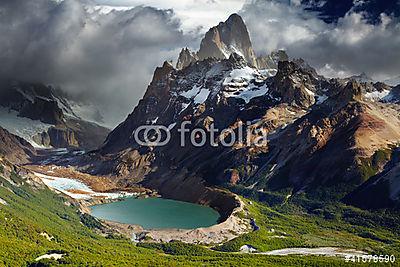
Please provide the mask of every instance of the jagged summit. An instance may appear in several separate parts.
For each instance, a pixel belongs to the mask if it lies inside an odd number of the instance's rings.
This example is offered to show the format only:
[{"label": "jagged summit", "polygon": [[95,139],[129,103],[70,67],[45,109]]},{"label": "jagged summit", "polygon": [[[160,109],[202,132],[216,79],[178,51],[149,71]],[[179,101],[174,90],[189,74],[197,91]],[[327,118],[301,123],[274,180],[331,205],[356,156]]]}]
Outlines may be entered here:
[{"label": "jagged summit", "polygon": [[205,35],[201,42],[199,52],[193,52],[187,47],[182,49],[177,60],[176,68],[179,70],[183,69],[195,62],[211,58],[220,60],[227,59],[234,53],[244,58],[250,66],[260,69],[268,69],[270,70],[278,68],[278,62],[284,61],[288,61],[289,57],[284,50],[273,51],[269,54],[263,55],[257,57],[253,48],[248,30],[242,18],[237,14],[232,14],[225,22],[221,22],[216,26],[211,28]]},{"label": "jagged summit", "polygon": [[236,14],[232,14],[227,21],[221,23],[217,26],[210,29],[206,34],[201,43],[199,52],[197,54],[200,60],[203,60],[210,57],[221,59],[229,58],[230,54],[234,52],[243,56],[251,65],[256,66],[256,59],[255,55],[247,28],[242,18]]},{"label": "jagged summit", "polygon": [[190,49],[186,47],[187,48],[183,48],[180,53],[179,56],[176,66],[177,69],[183,69],[187,67],[192,63],[198,61],[199,59],[196,53],[191,51]]},{"label": "jagged summit", "polygon": [[[235,53],[243,57],[247,61],[250,66],[257,67],[258,65],[257,58],[253,49],[249,33],[243,19],[237,14],[232,14],[225,22],[221,22],[216,26],[211,28],[205,35],[201,42],[199,52],[194,52],[187,48],[183,48],[180,53],[176,66],[177,69],[183,69],[187,67],[191,64],[197,61],[201,61],[206,59],[213,58],[221,60],[230,58],[231,54]],[[273,59],[268,56],[268,59],[260,58],[261,66],[270,66]]]}]

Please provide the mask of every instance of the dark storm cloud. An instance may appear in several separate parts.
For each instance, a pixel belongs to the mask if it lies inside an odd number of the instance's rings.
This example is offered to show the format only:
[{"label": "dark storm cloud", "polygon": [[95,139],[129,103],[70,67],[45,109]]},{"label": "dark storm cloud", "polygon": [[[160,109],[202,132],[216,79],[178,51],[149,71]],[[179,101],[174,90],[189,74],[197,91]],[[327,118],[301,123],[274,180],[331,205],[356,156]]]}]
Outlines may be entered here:
[{"label": "dark storm cloud", "polygon": [[256,50],[262,54],[277,49],[286,49],[292,57],[302,57],[316,67],[324,74],[332,76],[357,74],[364,72],[378,79],[383,79],[400,74],[400,25],[396,22],[399,20],[386,14],[382,13],[379,22],[373,25],[369,23],[367,19],[368,15],[364,13],[349,12],[343,18],[339,18],[337,23],[327,23],[320,19],[316,13],[304,12],[301,5],[290,5],[277,1],[266,1],[256,0],[246,4],[241,13],[245,20],[251,34]]},{"label": "dark storm cloud", "polygon": [[175,59],[179,49],[193,42],[192,37],[184,34],[180,29],[180,22],[176,19],[172,10],[160,10],[149,7],[137,7],[128,11],[114,12],[103,14],[93,11],[88,4],[78,0],[68,0],[58,3],[48,0],[1,0],[0,5],[0,76],[31,81],[37,81],[59,85],[66,91],[78,98],[90,100],[100,106],[107,122],[115,124],[123,120],[125,115],[130,112],[143,94],[155,67],[167,59]]}]

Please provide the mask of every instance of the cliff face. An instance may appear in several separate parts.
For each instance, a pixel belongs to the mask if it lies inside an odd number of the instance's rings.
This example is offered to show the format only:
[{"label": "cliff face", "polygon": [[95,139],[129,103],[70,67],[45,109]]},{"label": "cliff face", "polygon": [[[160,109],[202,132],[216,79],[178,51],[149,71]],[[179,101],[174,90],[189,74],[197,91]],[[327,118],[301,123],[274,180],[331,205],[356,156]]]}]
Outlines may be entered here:
[{"label": "cliff face", "polygon": [[242,55],[250,65],[255,66],[257,65],[256,59],[247,28],[242,18],[236,14],[232,14],[226,22],[221,22],[218,26],[211,28],[206,34],[200,45],[200,49],[197,55],[200,60],[203,60],[212,57],[220,59],[228,59],[232,53],[236,53]]},{"label": "cliff face", "polygon": [[0,155],[6,158],[7,160],[16,164],[23,164],[29,161],[31,157],[35,156],[36,152],[34,148],[27,142],[21,138],[10,133],[6,130],[0,127]]},{"label": "cliff face", "polygon": [[176,66],[177,69],[183,69],[187,67],[191,64],[199,60],[197,54],[191,51],[187,48],[183,48],[185,49],[182,49],[179,55]]}]

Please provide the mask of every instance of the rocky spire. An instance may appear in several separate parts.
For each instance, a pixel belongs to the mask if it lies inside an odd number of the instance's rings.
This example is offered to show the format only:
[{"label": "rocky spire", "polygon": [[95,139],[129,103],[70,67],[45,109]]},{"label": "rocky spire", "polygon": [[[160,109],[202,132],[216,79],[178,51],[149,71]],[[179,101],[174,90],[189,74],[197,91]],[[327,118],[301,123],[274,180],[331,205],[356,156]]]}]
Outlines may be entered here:
[{"label": "rocky spire", "polygon": [[185,68],[191,64],[192,63],[197,61],[198,59],[197,55],[189,49],[187,48],[183,48],[180,53],[176,66],[177,69],[180,70]]},{"label": "rocky spire", "polygon": [[200,49],[197,54],[199,60],[203,60],[212,57],[220,59],[227,59],[234,52],[244,57],[250,65],[257,66],[256,58],[255,55],[247,28],[242,18],[237,14],[232,14],[227,21],[221,23],[217,26],[210,29],[201,42]]}]

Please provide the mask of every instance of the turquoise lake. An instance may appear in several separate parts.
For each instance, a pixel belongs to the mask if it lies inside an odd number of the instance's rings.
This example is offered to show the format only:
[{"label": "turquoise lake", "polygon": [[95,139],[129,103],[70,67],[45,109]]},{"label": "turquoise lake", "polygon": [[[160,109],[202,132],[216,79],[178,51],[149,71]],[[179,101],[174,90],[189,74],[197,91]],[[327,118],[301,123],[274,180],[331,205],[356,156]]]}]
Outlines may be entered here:
[{"label": "turquoise lake", "polygon": [[128,198],[122,201],[93,206],[91,208],[93,216],[101,219],[128,224],[132,224],[139,225],[146,229],[169,229],[173,228],[184,229],[193,229],[201,227],[206,227],[214,225],[218,223],[219,216],[218,212],[209,207],[199,205],[185,202],[159,198],[150,198],[142,199]]}]

